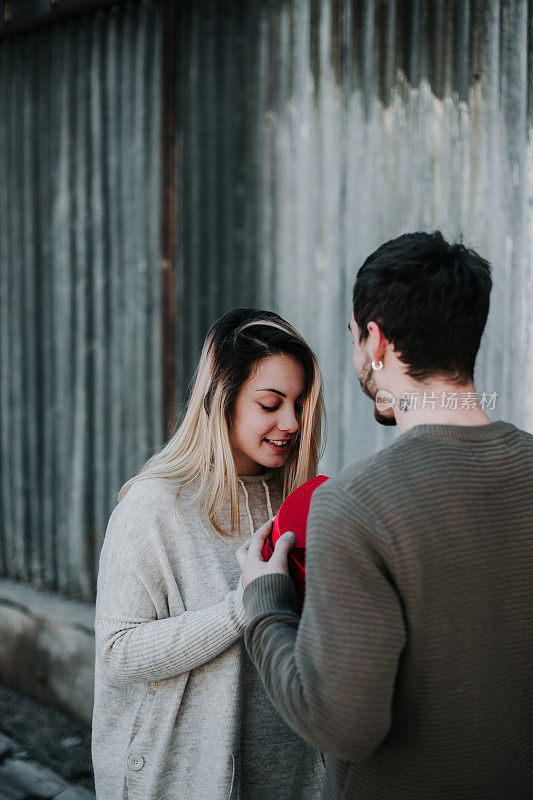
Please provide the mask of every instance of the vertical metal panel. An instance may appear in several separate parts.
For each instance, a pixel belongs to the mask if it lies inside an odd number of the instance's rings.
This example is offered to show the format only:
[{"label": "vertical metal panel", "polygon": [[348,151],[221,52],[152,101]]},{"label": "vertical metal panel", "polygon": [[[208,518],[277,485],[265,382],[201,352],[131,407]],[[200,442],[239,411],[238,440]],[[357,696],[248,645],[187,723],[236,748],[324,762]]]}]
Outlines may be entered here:
[{"label": "vertical metal panel", "polygon": [[0,213],[1,259],[1,372],[2,570],[5,575],[85,599],[93,597],[97,553],[119,488],[149,457],[162,440],[160,302],[160,134],[161,17],[159,3],[147,0],[4,40],[0,46],[0,77],[3,89],[0,101],[1,151]]},{"label": "vertical metal panel", "polygon": [[[449,238],[459,236],[493,260],[495,285],[491,314],[477,369],[477,388],[500,393],[495,414],[533,431],[532,295],[533,155],[531,141],[532,7],[526,0],[419,0],[272,0],[249,2],[180,3],[176,45],[178,67],[176,352],[178,405],[185,401],[199,346],[211,322],[234,305],[256,305],[276,310],[299,327],[319,356],[324,374],[329,422],[329,442],[323,469],[330,473],[390,442],[392,433],[373,424],[368,400],[360,393],[351,362],[348,322],[351,290],[358,265],[382,241],[409,230],[440,228]],[[2,41],[0,48],[0,289],[1,567],[4,574],[83,598],[93,595],[96,553],[118,488],[160,444],[163,430],[160,323],[161,71],[162,1],[148,0]]]},{"label": "vertical metal panel", "polygon": [[[413,0],[273,0],[245,5],[207,2],[188,9],[182,27],[181,53],[182,99],[179,130],[182,151],[179,262],[182,276],[178,305],[205,309],[189,323],[190,336],[181,335],[180,362],[185,373],[192,368],[192,351],[215,316],[240,302],[245,272],[244,250],[228,247],[228,238],[239,230],[235,207],[243,191],[254,211],[246,232],[253,247],[256,276],[247,296],[285,316],[303,332],[320,357],[325,380],[330,440],[323,468],[330,473],[388,443],[394,434],[373,424],[368,400],[360,392],[351,362],[349,335],[350,295],[357,268],[380,243],[405,231],[441,229],[447,238],[459,237],[492,260],[495,275],[492,309],[476,372],[478,390],[499,393],[494,419],[502,417],[533,431],[531,404],[523,400],[524,389],[533,390],[533,366],[529,357],[533,324],[531,226],[532,162],[530,138],[531,98],[531,4],[524,0],[455,1]],[[204,298],[215,272],[220,302],[207,307]],[[223,230],[212,223],[219,214]]]},{"label": "vertical metal panel", "polygon": [[164,0],[163,8],[162,79],[162,154],[161,177],[162,182],[161,229],[161,307],[162,322],[163,396],[166,435],[170,433],[175,421],[175,329],[176,307],[175,301],[176,213],[177,206],[176,167],[176,132],[177,66],[175,55],[177,10],[174,0]]},{"label": "vertical metal panel", "polygon": [[181,3],[178,30],[177,56],[179,60],[178,141],[178,198],[176,276],[176,335],[177,347],[176,388],[178,408],[182,407],[187,395],[199,347],[207,330],[214,320],[230,307],[255,304],[257,299],[258,271],[258,222],[254,200],[255,128],[251,128],[249,114],[254,115],[257,67],[250,37],[255,34],[255,9],[244,2],[217,2],[209,0],[200,4]]}]

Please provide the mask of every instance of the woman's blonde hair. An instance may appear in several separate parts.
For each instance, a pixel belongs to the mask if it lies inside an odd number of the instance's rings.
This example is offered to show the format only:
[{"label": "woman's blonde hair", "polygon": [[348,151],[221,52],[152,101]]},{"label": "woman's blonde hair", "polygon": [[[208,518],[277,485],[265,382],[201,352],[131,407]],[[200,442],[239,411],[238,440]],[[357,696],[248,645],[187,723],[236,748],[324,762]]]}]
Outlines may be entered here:
[{"label": "woman's blonde hair", "polygon": [[318,462],[322,452],[322,428],[326,423],[320,370],[315,356],[301,335],[288,323],[275,313],[249,308],[239,308],[229,312],[215,322],[205,339],[185,417],[172,437],[160,451],[147,461],[140,473],[124,483],[117,498],[122,499],[132,484],[141,479],[158,478],[175,482],[177,490],[176,500],[182,489],[192,489],[194,498],[214,529],[221,536],[231,535],[221,528],[219,517],[229,498],[232,530],[240,532],[237,476],[230,443],[231,424],[235,401],[241,388],[259,362],[271,356],[283,354],[292,356],[302,364],[306,376],[299,430],[294,444],[284,465],[276,470],[283,497],[316,475]]}]

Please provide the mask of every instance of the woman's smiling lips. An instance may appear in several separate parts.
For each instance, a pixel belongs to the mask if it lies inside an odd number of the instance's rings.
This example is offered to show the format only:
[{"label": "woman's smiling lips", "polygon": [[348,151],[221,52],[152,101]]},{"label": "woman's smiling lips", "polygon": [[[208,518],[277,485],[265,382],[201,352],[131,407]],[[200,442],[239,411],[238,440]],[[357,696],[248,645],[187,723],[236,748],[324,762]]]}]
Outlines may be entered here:
[{"label": "woman's smiling lips", "polygon": [[[290,438],[271,440],[264,437],[264,440],[270,447],[274,452],[279,453],[285,453],[289,448],[292,440]],[[278,444],[283,441],[283,444]]]}]

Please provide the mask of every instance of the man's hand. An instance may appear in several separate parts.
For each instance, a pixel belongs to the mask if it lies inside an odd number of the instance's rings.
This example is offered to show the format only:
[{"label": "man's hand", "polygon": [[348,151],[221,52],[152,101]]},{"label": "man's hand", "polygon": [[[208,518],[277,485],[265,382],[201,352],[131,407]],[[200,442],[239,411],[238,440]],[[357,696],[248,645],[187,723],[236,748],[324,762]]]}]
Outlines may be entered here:
[{"label": "man's hand", "polygon": [[241,569],[243,576],[243,587],[261,575],[278,573],[289,574],[287,557],[295,542],[295,533],[288,531],[283,534],[276,543],[275,550],[269,561],[264,561],[262,554],[263,547],[272,527],[273,519],[271,519],[256,531],[253,537],[248,539],[236,552],[236,559]]}]

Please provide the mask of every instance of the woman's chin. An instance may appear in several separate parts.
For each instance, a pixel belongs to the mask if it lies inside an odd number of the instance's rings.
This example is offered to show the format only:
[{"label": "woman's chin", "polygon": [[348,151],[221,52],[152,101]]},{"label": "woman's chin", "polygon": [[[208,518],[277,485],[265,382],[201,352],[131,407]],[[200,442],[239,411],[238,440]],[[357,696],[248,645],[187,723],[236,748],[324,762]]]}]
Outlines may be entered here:
[{"label": "woman's chin", "polygon": [[273,455],[271,456],[262,457],[256,461],[256,464],[264,470],[267,470],[279,468],[283,466],[286,460],[287,456],[277,456]]}]

